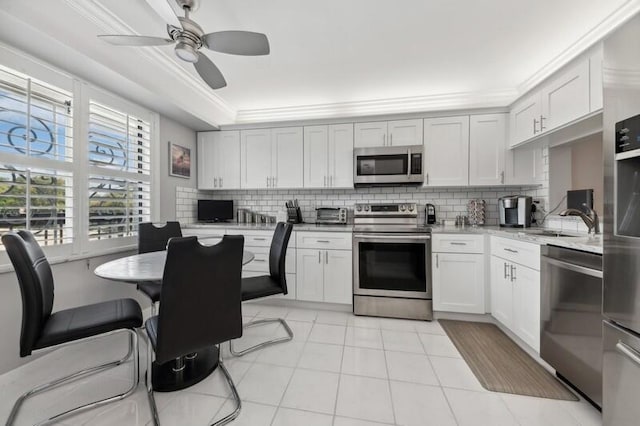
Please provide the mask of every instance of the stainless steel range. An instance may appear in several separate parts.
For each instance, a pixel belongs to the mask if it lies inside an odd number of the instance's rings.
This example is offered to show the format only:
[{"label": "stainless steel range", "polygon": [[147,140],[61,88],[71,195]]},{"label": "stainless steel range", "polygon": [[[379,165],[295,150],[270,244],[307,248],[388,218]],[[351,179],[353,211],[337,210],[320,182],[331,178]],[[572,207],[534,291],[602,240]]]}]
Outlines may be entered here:
[{"label": "stainless steel range", "polygon": [[431,243],[430,229],[418,225],[418,209],[416,204],[356,204],[354,211],[353,253],[354,295],[354,314],[425,320],[432,320]]}]

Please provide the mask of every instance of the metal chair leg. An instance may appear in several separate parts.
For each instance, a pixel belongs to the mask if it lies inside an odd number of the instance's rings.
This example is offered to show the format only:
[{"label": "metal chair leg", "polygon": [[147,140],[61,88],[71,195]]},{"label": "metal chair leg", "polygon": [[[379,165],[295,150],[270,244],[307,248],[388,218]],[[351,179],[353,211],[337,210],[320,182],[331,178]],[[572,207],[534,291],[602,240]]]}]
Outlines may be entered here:
[{"label": "metal chair leg", "polygon": [[22,394],[15,403],[6,423],[7,426],[12,425],[19,411],[22,404],[29,398],[35,395],[70,382],[120,365],[135,355],[132,381],[134,382],[129,389],[123,393],[71,409],[38,423],[38,425],[50,423],[106,404],[124,399],[133,393],[137,387],[139,382],[139,355],[138,336],[136,331],[127,329],[79,340],[62,346],[84,342],[120,332],[128,332],[130,336],[128,353],[124,357],[116,361],[112,361],[98,366],[87,368],[45,384],[36,387]]},{"label": "metal chair leg", "polygon": [[259,349],[275,344],[293,340],[294,334],[284,319],[278,318],[273,318],[271,319],[263,319],[252,321],[242,326],[246,328],[264,324],[268,324],[277,322],[281,324],[287,333],[287,336],[266,341],[240,351],[235,351],[233,347],[233,341],[228,342],[231,354],[239,357]]},{"label": "metal chair leg", "polygon": [[147,368],[145,374],[145,382],[150,408],[152,415],[152,419],[155,426],[159,426],[160,422],[157,407],[153,393],[152,380],[152,374],[153,352],[152,345],[149,338],[147,338]]}]

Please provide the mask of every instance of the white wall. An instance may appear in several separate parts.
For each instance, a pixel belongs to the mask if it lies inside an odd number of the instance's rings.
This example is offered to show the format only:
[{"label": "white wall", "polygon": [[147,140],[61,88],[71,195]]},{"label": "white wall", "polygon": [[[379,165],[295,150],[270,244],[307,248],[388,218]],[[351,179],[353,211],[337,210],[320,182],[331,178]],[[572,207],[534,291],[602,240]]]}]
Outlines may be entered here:
[{"label": "white wall", "polygon": [[[160,135],[159,139],[160,159],[160,210],[159,221],[176,220],[176,187],[181,187],[196,188],[197,184],[196,157],[196,132],[164,116],[160,116]],[[191,149],[191,177],[188,179],[169,175],[169,141]]]}]

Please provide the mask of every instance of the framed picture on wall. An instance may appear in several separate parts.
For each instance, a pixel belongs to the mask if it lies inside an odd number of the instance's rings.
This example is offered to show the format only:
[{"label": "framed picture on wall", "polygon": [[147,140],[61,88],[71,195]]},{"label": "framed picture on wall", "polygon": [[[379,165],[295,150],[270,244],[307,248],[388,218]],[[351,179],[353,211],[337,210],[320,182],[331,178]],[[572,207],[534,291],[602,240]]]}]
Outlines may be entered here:
[{"label": "framed picture on wall", "polygon": [[184,178],[190,178],[191,160],[190,153],[190,149],[171,142],[169,142],[169,175]]}]

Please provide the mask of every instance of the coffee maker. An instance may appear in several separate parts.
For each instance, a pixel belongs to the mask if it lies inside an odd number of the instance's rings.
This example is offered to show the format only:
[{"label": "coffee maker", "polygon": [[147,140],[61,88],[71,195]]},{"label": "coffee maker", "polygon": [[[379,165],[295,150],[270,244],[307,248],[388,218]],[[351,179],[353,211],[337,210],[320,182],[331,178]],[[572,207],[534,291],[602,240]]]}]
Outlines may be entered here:
[{"label": "coffee maker", "polygon": [[499,198],[498,203],[500,226],[503,227],[514,227],[525,228],[531,226],[532,197],[528,196],[514,195]]}]

